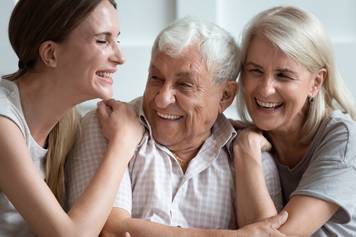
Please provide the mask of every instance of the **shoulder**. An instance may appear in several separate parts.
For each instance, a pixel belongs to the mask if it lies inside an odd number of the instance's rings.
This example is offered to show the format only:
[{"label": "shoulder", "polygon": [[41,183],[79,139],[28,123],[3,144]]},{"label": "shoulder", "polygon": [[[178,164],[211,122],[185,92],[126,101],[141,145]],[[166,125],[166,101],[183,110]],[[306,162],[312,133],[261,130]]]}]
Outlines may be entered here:
[{"label": "shoulder", "polygon": [[81,120],[80,125],[80,134],[79,138],[80,140],[85,139],[85,140],[94,138],[92,137],[101,137],[101,129],[99,120],[95,109],[94,109],[85,114]]},{"label": "shoulder", "polygon": [[349,116],[339,111],[334,111],[321,125],[317,134],[314,139],[318,147],[317,150],[319,153],[323,153],[330,159],[334,159],[338,160],[342,162],[352,162],[354,165],[356,161],[356,122],[352,120]]},{"label": "shoulder", "polygon": [[20,104],[19,98],[15,90],[17,86],[13,82],[2,79],[0,81],[0,116],[5,118],[9,120],[11,122],[17,125],[23,133],[24,133],[27,127],[26,122],[22,115],[19,108]]}]

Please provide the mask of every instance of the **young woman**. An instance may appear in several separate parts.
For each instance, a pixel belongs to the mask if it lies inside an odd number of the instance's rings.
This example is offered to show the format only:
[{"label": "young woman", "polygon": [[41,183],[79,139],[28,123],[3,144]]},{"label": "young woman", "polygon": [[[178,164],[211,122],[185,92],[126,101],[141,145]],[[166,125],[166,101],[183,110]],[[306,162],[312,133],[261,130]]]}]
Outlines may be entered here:
[{"label": "young woman", "polygon": [[0,83],[0,236],[29,236],[35,234],[39,236],[98,236],[110,212],[115,194],[123,172],[143,132],[134,112],[124,104],[108,100],[98,105],[98,114],[104,134],[108,141],[108,148],[102,159],[101,165],[88,187],[68,213],[61,208],[64,201],[64,168],[65,158],[74,141],[78,123],[78,115],[72,107],[83,101],[96,98],[107,99],[112,96],[113,73],[118,65],[123,63],[123,57],[117,42],[119,28],[115,0],[19,0],[10,19],[9,32],[10,41],[19,59],[19,70],[13,74],[4,76]]},{"label": "young woman", "polygon": [[276,210],[266,190],[261,169],[261,148],[268,143],[258,130],[263,133],[272,146],[272,152],[279,169],[285,207],[289,214],[288,220],[279,230],[287,235],[308,236],[354,236],[356,228],[356,137],[356,114],[354,101],[337,73],[332,54],[331,46],[324,30],[319,21],[309,13],[294,7],[276,7],[258,14],[247,26],[242,38],[242,72],[240,77],[239,112],[244,121],[252,121],[259,130],[248,129],[241,133],[234,146],[236,174],[236,182],[238,197],[238,216],[241,226],[275,214]]}]

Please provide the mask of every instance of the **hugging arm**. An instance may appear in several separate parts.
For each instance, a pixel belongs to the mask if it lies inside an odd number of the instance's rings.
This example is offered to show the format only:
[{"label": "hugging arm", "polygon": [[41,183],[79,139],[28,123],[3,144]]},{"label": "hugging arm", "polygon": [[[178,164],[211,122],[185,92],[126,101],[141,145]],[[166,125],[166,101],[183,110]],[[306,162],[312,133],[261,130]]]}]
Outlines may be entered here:
[{"label": "hugging arm", "polygon": [[131,237],[163,237],[167,236],[174,237],[248,237],[285,237],[287,236],[276,230],[287,220],[287,213],[285,212],[279,215],[254,224],[245,226],[244,228],[237,230],[206,229],[174,227],[151,222],[141,219],[131,218],[128,212],[123,209],[117,208],[113,208],[108,220],[103,229],[100,237],[117,237],[121,236],[125,233],[130,233]]},{"label": "hugging arm", "polygon": [[[22,133],[17,125],[13,121],[0,115],[0,189],[7,197],[30,225],[33,231],[39,236],[97,236],[105,222],[107,217],[111,211],[112,203],[124,169],[133,152],[136,145],[134,141],[127,142],[116,138],[116,134],[121,132],[126,133],[125,130],[114,132],[107,134],[109,138],[109,144],[103,156],[97,171],[88,185],[69,211],[68,214],[64,211],[34,165],[26,143]],[[116,114],[110,114],[101,107],[99,112],[106,124],[110,124],[112,117]],[[136,123],[129,125],[138,130],[135,134],[136,140],[140,140],[140,128]],[[113,111],[119,109],[114,106]],[[104,125],[105,130],[108,126]]]},{"label": "hugging arm", "polygon": [[[264,179],[261,164],[261,152],[263,145],[267,142],[261,133],[251,130],[244,130],[234,147],[235,164],[238,168],[236,172],[236,184],[238,196],[237,201],[238,205],[237,210],[238,219],[241,226],[252,223],[276,214],[277,210],[268,193]],[[309,236],[317,230],[331,218],[339,208],[335,203],[312,197],[313,196],[294,195],[284,208],[290,214],[286,223],[279,229],[282,233],[295,236]],[[299,228],[302,224],[303,228]],[[306,224],[306,218],[308,221]]]}]

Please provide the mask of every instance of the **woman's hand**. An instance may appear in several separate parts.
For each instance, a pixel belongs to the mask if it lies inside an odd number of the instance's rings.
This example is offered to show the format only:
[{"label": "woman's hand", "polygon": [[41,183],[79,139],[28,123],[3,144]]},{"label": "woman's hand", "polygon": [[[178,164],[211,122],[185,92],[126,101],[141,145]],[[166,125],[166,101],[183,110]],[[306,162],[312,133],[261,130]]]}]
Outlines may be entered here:
[{"label": "woman's hand", "polygon": [[117,101],[111,99],[109,100],[103,101],[98,104],[97,113],[102,128],[103,136],[108,140],[109,144],[111,143],[116,143],[117,141],[124,142],[132,147],[132,146],[136,147],[141,140],[144,132],[144,127],[140,122],[138,117],[132,106],[128,103]]},{"label": "woman's hand", "polygon": [[[238,132],[238,136],[235,138],[233,147],[235,155],[235,158],[237,153],[244,154],[248,156],[258,153],[259,154],[263,151],[267,151],[271,149],[271,145],[268,140],[264,137],[261,131],[256,128],[250,126],[243,129]],[[259,157],[261,156],[257,156],[255,157]],[[237,156],[240,157],[240,155]],[[260,163],[260,161],[257,162]]]}]

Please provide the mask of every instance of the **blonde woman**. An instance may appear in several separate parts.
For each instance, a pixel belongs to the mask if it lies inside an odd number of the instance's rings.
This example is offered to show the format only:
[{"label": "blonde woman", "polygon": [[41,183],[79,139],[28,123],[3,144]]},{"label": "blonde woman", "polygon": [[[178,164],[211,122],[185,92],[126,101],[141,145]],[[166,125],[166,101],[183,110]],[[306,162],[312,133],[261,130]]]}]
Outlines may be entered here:
[{"label": "blonde woman", "polygon": [[114,0],[19,0],[10,18],[9,31],[10,41],[19,59],[19,70],[11,75],[4,76],[0,82],[0,236],[98,236],[109,214],[123,171],[131,157],[137,144],[141,138],[143,129],[137,120],[135,113],[123,103],[116,103],[111,99],[98,105],[98,116],[101,122],[103,133],[108,141],[107,151],[103,155],[100,167],[85,191],[67,214],[62,208],[65,193],[64,170],[65,157],[74,141],[78,123],[78,115],[72,107],[83,101],[96,98],[107,99],[112,96],[112,76],[118,65],[123,63],[123,57],[116,39],[120,32]]},{"label": "blonde woman", "polygon": [[321,24],[313,15],[294,7],[276,7],[260,13],[248,24],[242,38],[242,72],[240,76],[239,112],[244,121],[253,122],[257,129],[247,129],[241,132],[234,147],[235,158],[238,213],[239,224],[245,225],[276,214],[276,209],[266,190],[261,169],[261,148],[270,143],[279,170],[284,200],[284,208],[289,214],[288,220],[279,230],[284,234],[300,236],[354,236],[356,228],[356,114],[354,101],[337,73],[329,40]]}]

